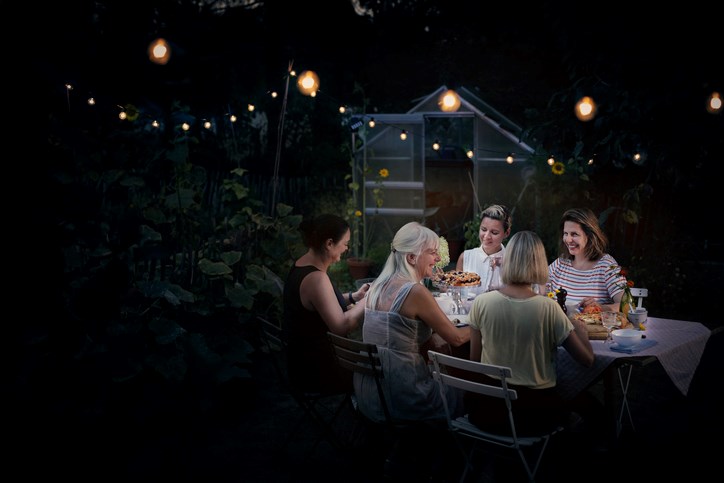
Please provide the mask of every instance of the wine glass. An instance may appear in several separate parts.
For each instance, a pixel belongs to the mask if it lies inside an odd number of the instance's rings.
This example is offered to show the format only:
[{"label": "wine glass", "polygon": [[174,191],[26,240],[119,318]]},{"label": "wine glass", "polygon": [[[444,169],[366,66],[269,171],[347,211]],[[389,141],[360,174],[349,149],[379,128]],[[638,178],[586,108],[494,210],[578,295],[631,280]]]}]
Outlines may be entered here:
[{"label": "wine glass", "polygon": [[619,312],[602,311],[601,314],[602,324],[606,329],[607,333],[607,337],[605,343],[612,341],[611,333],[613,329],[620,326],[620,320],[618,316]]}]

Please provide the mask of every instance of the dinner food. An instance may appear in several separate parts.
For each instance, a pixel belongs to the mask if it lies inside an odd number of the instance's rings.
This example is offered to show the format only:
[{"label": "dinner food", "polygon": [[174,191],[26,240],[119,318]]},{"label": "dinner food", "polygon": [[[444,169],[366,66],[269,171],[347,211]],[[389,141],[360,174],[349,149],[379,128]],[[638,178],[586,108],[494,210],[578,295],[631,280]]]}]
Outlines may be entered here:
[{"label": "dinner food", "polygon": [[[585,323],[590,339],[595,340],[605,340],[607,336],[607,332],[605,327],[602,324],[600,308],[598,312],[590,313],[576,313],[570,316],[572,319],[579,320]],[[617,317],[622,329],[631,327],[624,313],[618,313]]]},{"label": "dinner food", "polygon": [[472,272],[458,271],[449,271],[451,272],[446,272],[440,275],[440,282],[452,286],[478,286],[481,282],[480,276],[476,273]]}]

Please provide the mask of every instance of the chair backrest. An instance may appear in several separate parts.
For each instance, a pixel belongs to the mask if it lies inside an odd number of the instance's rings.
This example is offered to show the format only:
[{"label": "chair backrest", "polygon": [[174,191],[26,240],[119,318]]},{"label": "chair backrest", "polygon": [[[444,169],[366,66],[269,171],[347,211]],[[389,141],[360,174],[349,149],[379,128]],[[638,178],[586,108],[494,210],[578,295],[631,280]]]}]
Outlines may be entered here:
[{"label": "chair backrest", "polygon": [[[518,436],[511,401],[518,399],[517,391],[508,387],[508,380],[512,375],[512,370],[508,367],[499,366],[472,361],[428,350],[429,357],[433,363],[433,377],[439,384],[443,399],[448,388],[456,388],[480,395],[504,400],[507,410],[510,433],[484,431],[470,421],[469,415],[453,419],[452,413],[446,405],[445,407],[449,428],[456,437],[467,437],[475,440],[516,450],[530,481],[534,481],[535,476],[550,438],[563,429],[560,425],[523,437]],[[500,378],[500,385],[483,383],[476,380],[482,374]],[[475,444],[465,456],[466,466],[461,481],[465,479],[466,474],[471,468],[472,454]],[[529,451],[530,462],[523,449],[538,446],[538,451]]]},{"label": "chair backrest", "polygon": [[648,289],[644,288],[630,288],[630,291],[633,297],[637,297],[638,298],[637,303],[637,308],[642,308],[643,298],[647,297],[648,295]]},{"label": "chair backrest", "polygon": [[[511,401],[518,399],[517,390],[507,388],[507,381],[512,375],[512,370],[508,367],[500,366],[472,361],[433,351],[428,351],[429,358],[433,363],[433,379],[439,381],[449,425],[453,418],[451,408],[448,408],[445,395],[446,387],[458,388],[465,391],[496,398],[503,399],[508,410],[508,416],[513,437],[516,437],[515,423],[513,417]],[[472,374],[482,374],[499,378],[502,386],[496,386],[474,381]],[[458,371],[450,371],[451,368]],[[467,374],[459,371],[467,371]]]},{"label": "chair backrest", "polygon": [[338,364],[345,369],[357,373],[373,377],[377,388],[378,394],[385,418],[388,423],[392,421],[382,386],[382,381],[384,377],[382,365],[376,345],[344,337],[328,332],[327,335],[334,349]]},{"label": "chair backrest", "polygon": [[259,323],[259,337],[264,351],[270,355],[278,381],[283,385],[288,387],[289,385],[286,374],[286,343],[283,338],[281,326],[270,321],[264,317],[256,315]]}]

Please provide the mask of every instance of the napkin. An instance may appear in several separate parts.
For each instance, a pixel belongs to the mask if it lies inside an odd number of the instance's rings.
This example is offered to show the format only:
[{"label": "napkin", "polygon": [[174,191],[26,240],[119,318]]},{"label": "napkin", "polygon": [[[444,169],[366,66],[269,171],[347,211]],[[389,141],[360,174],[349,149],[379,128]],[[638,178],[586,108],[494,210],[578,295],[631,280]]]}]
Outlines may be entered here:
[{"label": "napkin", "polygon": [[654,340],[648,338],[643,340],[635,346],[631,347],[620,347],[615,341],[610,347],[612,351],[627,353],[632,354],[648,348],[654,346],[657,342]]}]

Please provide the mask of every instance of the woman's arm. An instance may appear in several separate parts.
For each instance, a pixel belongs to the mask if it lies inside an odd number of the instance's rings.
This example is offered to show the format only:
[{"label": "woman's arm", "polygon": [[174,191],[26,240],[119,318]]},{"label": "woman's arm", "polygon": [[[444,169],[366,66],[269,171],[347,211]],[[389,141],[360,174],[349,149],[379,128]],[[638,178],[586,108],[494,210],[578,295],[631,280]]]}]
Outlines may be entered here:
[{"label": "woman's arm", "polygon": [[421,320],[426,324],[444,340],[453,347],[458,347],[466,343],[470,340],[470,332],[469,327],[457,328],[450,320],[440,307],[429,290],[422,285],[416,284],[410,291],[399,312],[406,317]]},{"label": "woman's arm", "polygon": [[[577,320],[571,320],[574,326],[574,330],[570,332],[568,336],[565,340],[562,345],[571,355],[575,360],[587,367],[592,367],[595,357],[584,322]],[[472,354],[472,345],[471,352]]]},{"label": "woman's arm", "polygon": [[460,254],[457,261],[456,265],[456,269],[457,271],[461,271],[463,270],[464,262],[464,249]]},{"label": "woman's arm", "polygon": [[[336,334],[345,336],[351,331],[358,327],[364,316],[364,304],[358,303],[345,312],[339,303],[329,276],[324,272],[319,271],[311,273],[305,277],[300,286],[300,297],[305,308],[317,311],[326,324],[330,331]],[[365,290],[363,297],[367,294]]]}]

